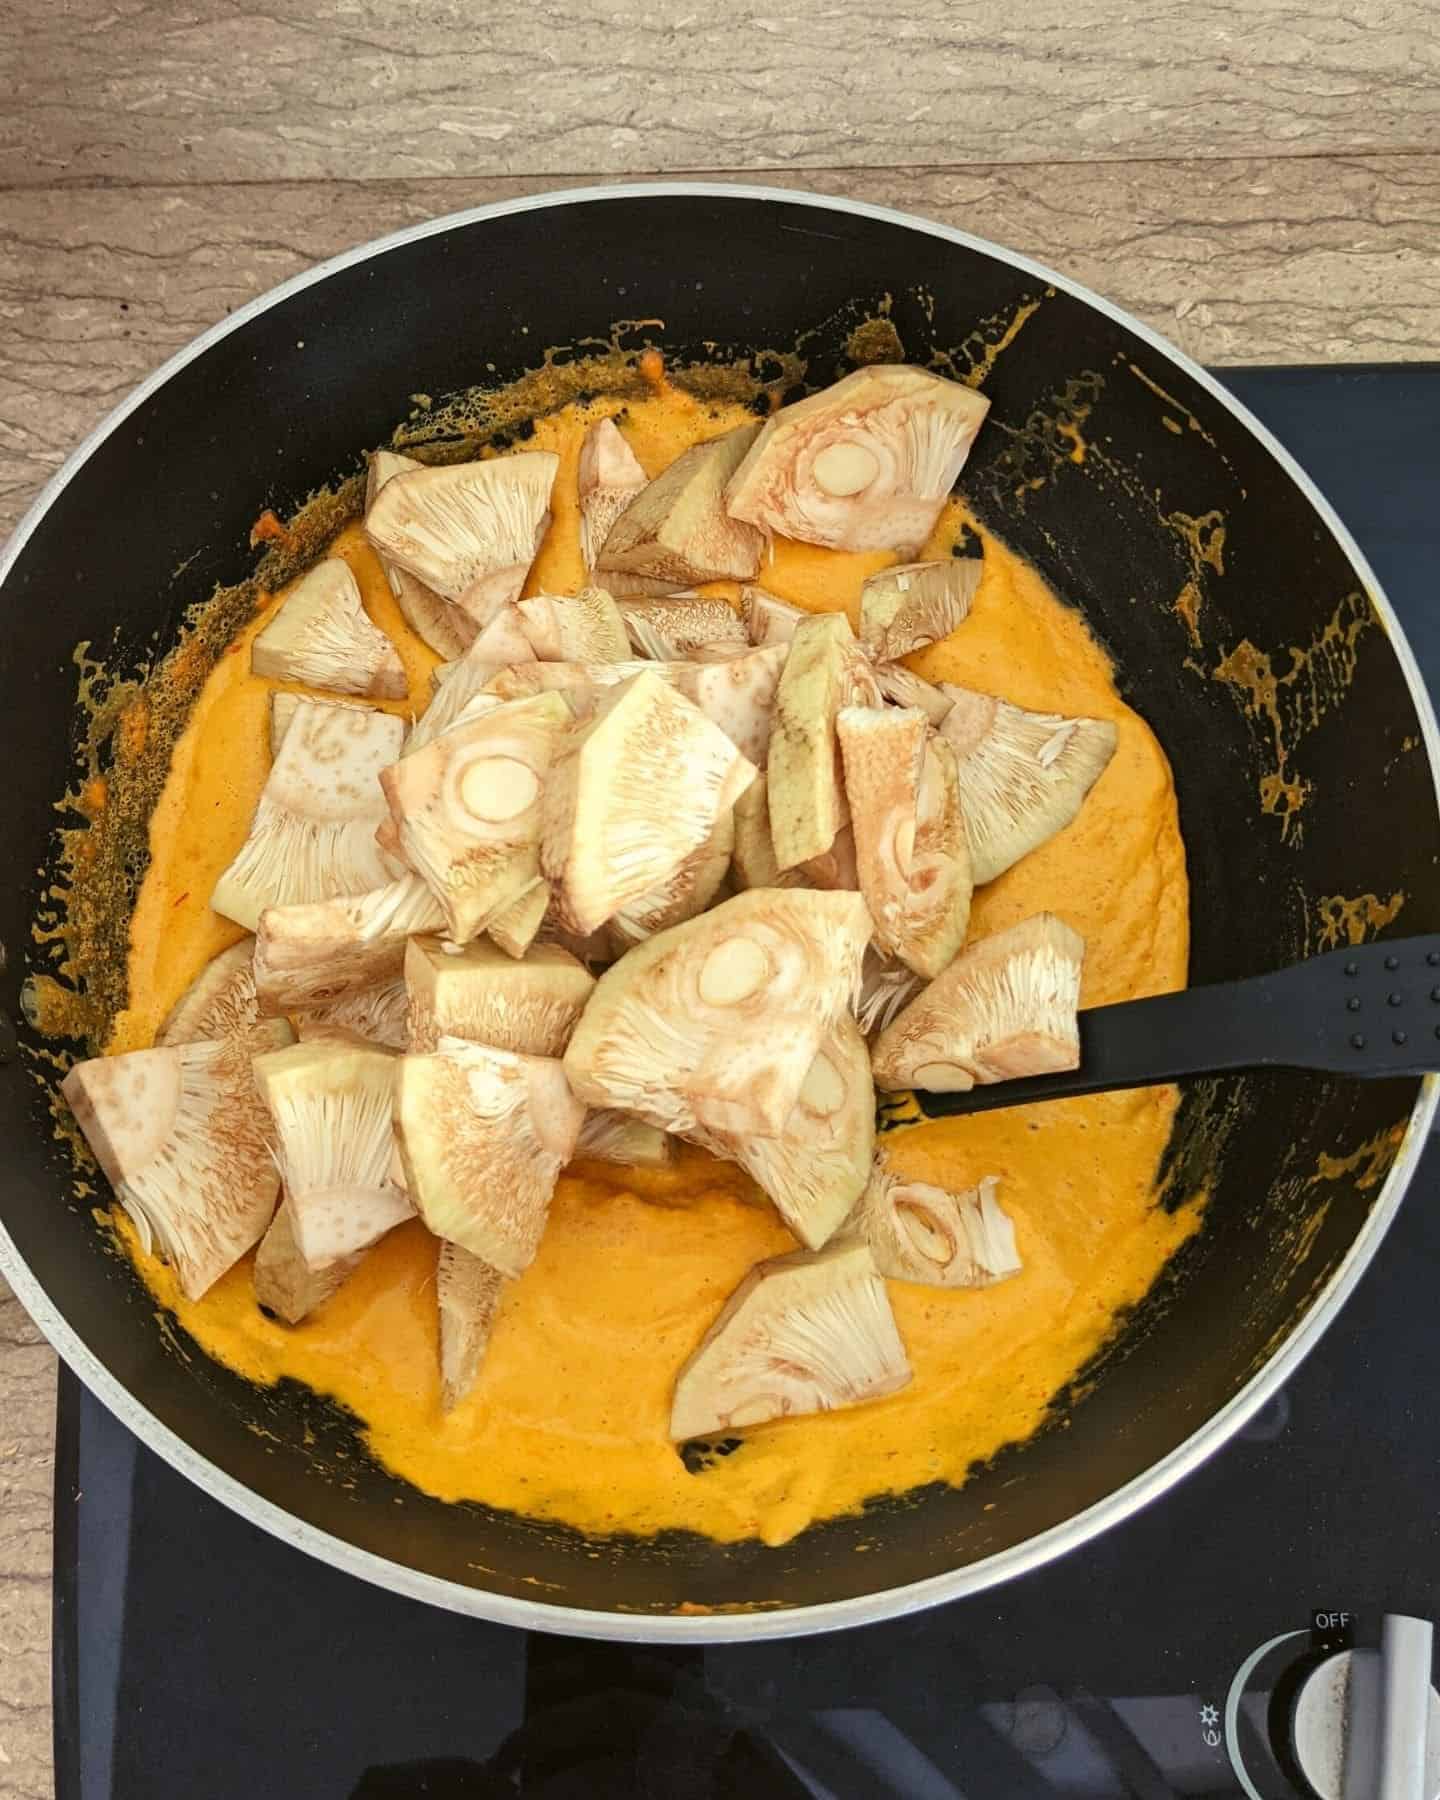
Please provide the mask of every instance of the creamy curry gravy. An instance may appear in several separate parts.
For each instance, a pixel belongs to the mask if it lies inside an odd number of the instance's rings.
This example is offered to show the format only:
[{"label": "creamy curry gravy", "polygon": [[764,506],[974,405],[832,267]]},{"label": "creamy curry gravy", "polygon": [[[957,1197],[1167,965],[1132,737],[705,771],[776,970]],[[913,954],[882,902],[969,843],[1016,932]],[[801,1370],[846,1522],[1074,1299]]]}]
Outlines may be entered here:
[{"label": "creamy curry gravy", "polygon": [[[395,1472],[441,1499],[471,1499],[599,1532],[688,1528],[724,1540],[756,1535],[773,1544],[877,1495],[939,1480],[962,1483],[970,1464],[1035,1431],[1053,1397],[1112,1333],[1119,1311],[1140,1299],[1199,1218],[1199,1201],[1172,1214],[1156,1205],[1156,1174],[1177,1104],[1169,1089],[1069,1101],[924,1126],[889,1140],[900,1166],[917,1178],[964,1187],[993,1172],[1017,1231],[1024,1273],[990,1290],[950,1292],[891,1282],[890,1291],[915,1378],[902,1394],[845,1412],[781,1421],[749,1433],[742,1449],[699,1477],[686,1472],[666,1433],[672,1379],[729,1294],[756,1260],[795,1248],[764,1196],[737,1170],[684,1147],[667,1171],[578,1166],[561,1181],[538,1260],[504,1298],[479,1384],[450,1416],[439,1410],[433,1239],[415,1222],[390,1235],[326,1307],[296,1329],[268,1321],[255,1305],[248,1257],[195,1304],[121,1226],[152,1292],[211,1354],[260,1383],[291,1376],[353,1408],[376,1455]],[[1033,570],[951,503],[926,554],[946,555],[967,524],[983,539],[984,573],[969,621],[948,641],[911,660],[920,673],[999,693],[1030,709],[1112,718],[1119,748],[1074,825],[976,895],[971,932],[981,936],[1046,908],[1061,913],[1087,940],[1083,1004],[1097,1005],[1184,984],[1189,907],[1185,860],[1169,766],[1147,725],[1119,699],[1105,654]],[[249,642],[279,601],[268,602],[212,673],[179,746],[150,830],[151,863],[132,922],[129,1010],[118,1019],[111,1050],[141,1048],[206,961],[243,934],[206,904],[214,882],[242,842],[268,769],[268,683],[249,674]],[[583,583],[574,477],[585,426],[618,404],[602,399],[538,421],[531,445],[561,454],[552,525],[526,591],[573,592]],[[749,415],[662,386],[625,409],[624,430],[649,473]],[[759,578],[772,592],[810,609],[846,607],[855,621],[861,580],[893,558],[844,555],[781,542]],[[347,528],[332,546],[355,570],[370,614],[400,646],[412,681],[407,711],[425,706],[435,657],[407,631],[359,526]]]}]

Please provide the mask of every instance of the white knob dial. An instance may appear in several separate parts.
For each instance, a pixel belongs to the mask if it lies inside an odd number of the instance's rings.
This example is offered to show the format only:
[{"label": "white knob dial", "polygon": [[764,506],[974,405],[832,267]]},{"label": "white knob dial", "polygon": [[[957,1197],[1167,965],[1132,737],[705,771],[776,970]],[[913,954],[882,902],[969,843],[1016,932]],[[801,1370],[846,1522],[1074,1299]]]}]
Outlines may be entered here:
[{"label": "white knob dial", "polygon": [[1326,1660],[1309,1676],[1297,1696],[1291,1720],[1292,1749],[1301,1770],[1319,1800],[1440,1800],[1440,1697],[1431,1686],[1432,1628],[1428,1622],[1388,1614],[1383,1621],[1381,1649],[1344,1651]]}]

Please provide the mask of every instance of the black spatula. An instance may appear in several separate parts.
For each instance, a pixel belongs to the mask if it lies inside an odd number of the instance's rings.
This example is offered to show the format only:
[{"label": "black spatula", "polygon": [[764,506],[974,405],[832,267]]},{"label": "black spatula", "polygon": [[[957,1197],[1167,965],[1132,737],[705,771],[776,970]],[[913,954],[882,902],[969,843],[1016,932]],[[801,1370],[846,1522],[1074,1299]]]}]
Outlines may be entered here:
[{"label": "black spatula", "polygon": [[1047,1099],[1160,1084],[1188,1076],[1273,1066],[1369,1078],[1412,1076],[1440,1070],[1440,934],[1393,940],[1327,953],[1273,973],[1080,1012],[1080,1066],[1075,1070],[985,1085],[960,1093],[881,1094],[877,1123],[886,1130],[932,1118],[1004,1108]]}]

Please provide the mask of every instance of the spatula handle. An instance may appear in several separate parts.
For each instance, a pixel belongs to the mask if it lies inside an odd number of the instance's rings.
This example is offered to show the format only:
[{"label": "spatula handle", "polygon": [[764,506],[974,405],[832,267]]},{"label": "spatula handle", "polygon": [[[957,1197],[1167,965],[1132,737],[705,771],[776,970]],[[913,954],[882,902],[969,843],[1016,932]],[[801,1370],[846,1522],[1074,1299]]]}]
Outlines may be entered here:
[{"label": "spatula handle", "polygon": [[[917,1093],[913,1098],[926,1118],[989,1110],[1045,1099],[1160,1084],[1189,1076],[1252,1068],[1290,1067],[1368,1078],[1411,1076],[1440,1070],[1440,934],[1385,941],[1328,953],[1272,973],[1084,1011],[1079,1014],[1081,1061],[1077,1070],[981,1086],[962,1094]],[[881,1127],[915,1122],[908,1095],[903,1102],[881,1096]]]}]

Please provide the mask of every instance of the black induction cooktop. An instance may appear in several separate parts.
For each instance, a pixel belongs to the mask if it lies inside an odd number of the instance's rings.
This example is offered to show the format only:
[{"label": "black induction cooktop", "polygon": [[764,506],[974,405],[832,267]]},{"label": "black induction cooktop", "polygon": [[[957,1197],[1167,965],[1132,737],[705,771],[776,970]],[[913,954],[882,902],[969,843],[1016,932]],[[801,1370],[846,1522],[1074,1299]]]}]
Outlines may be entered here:
[{"label": "black induction cooktop", "polygon": [[[330,1800],[530,1795],[544,1800],[744,1796],[744,1800],[1036,1800],[1063,1795],[1100,1800],[1302,1793],[1280,1731],[1299,1676],[1341,1642],[1373,1640],[1387,1610],[1434,1617],[1440,1609],[1440,1442],[1430,1334],[1440,1276],[1440,1145],[1428,1154],[1401,1215],[1341,1318],[1287,1388],[1221,1453],[1169,1495],[1096,1543],[999,1590],[893,1624],[789,1643],[673,1649],[600,1645],[489,1626],[397,1598],[311,1560],[251,1527],[174,1474],[62,1373],[55,1500],[55,1719],[57,1800]],[[1400,613],[1433,690],[1440,686],[1439,367],[1228,371],[1223,378],[1304,462],[1359,540]],[[1248,1658],[1274,1638],[1280,1641],[1243,1676]],[[1226,1738],[1238,1741],[1244,1779],[1234,1769]]]}]

